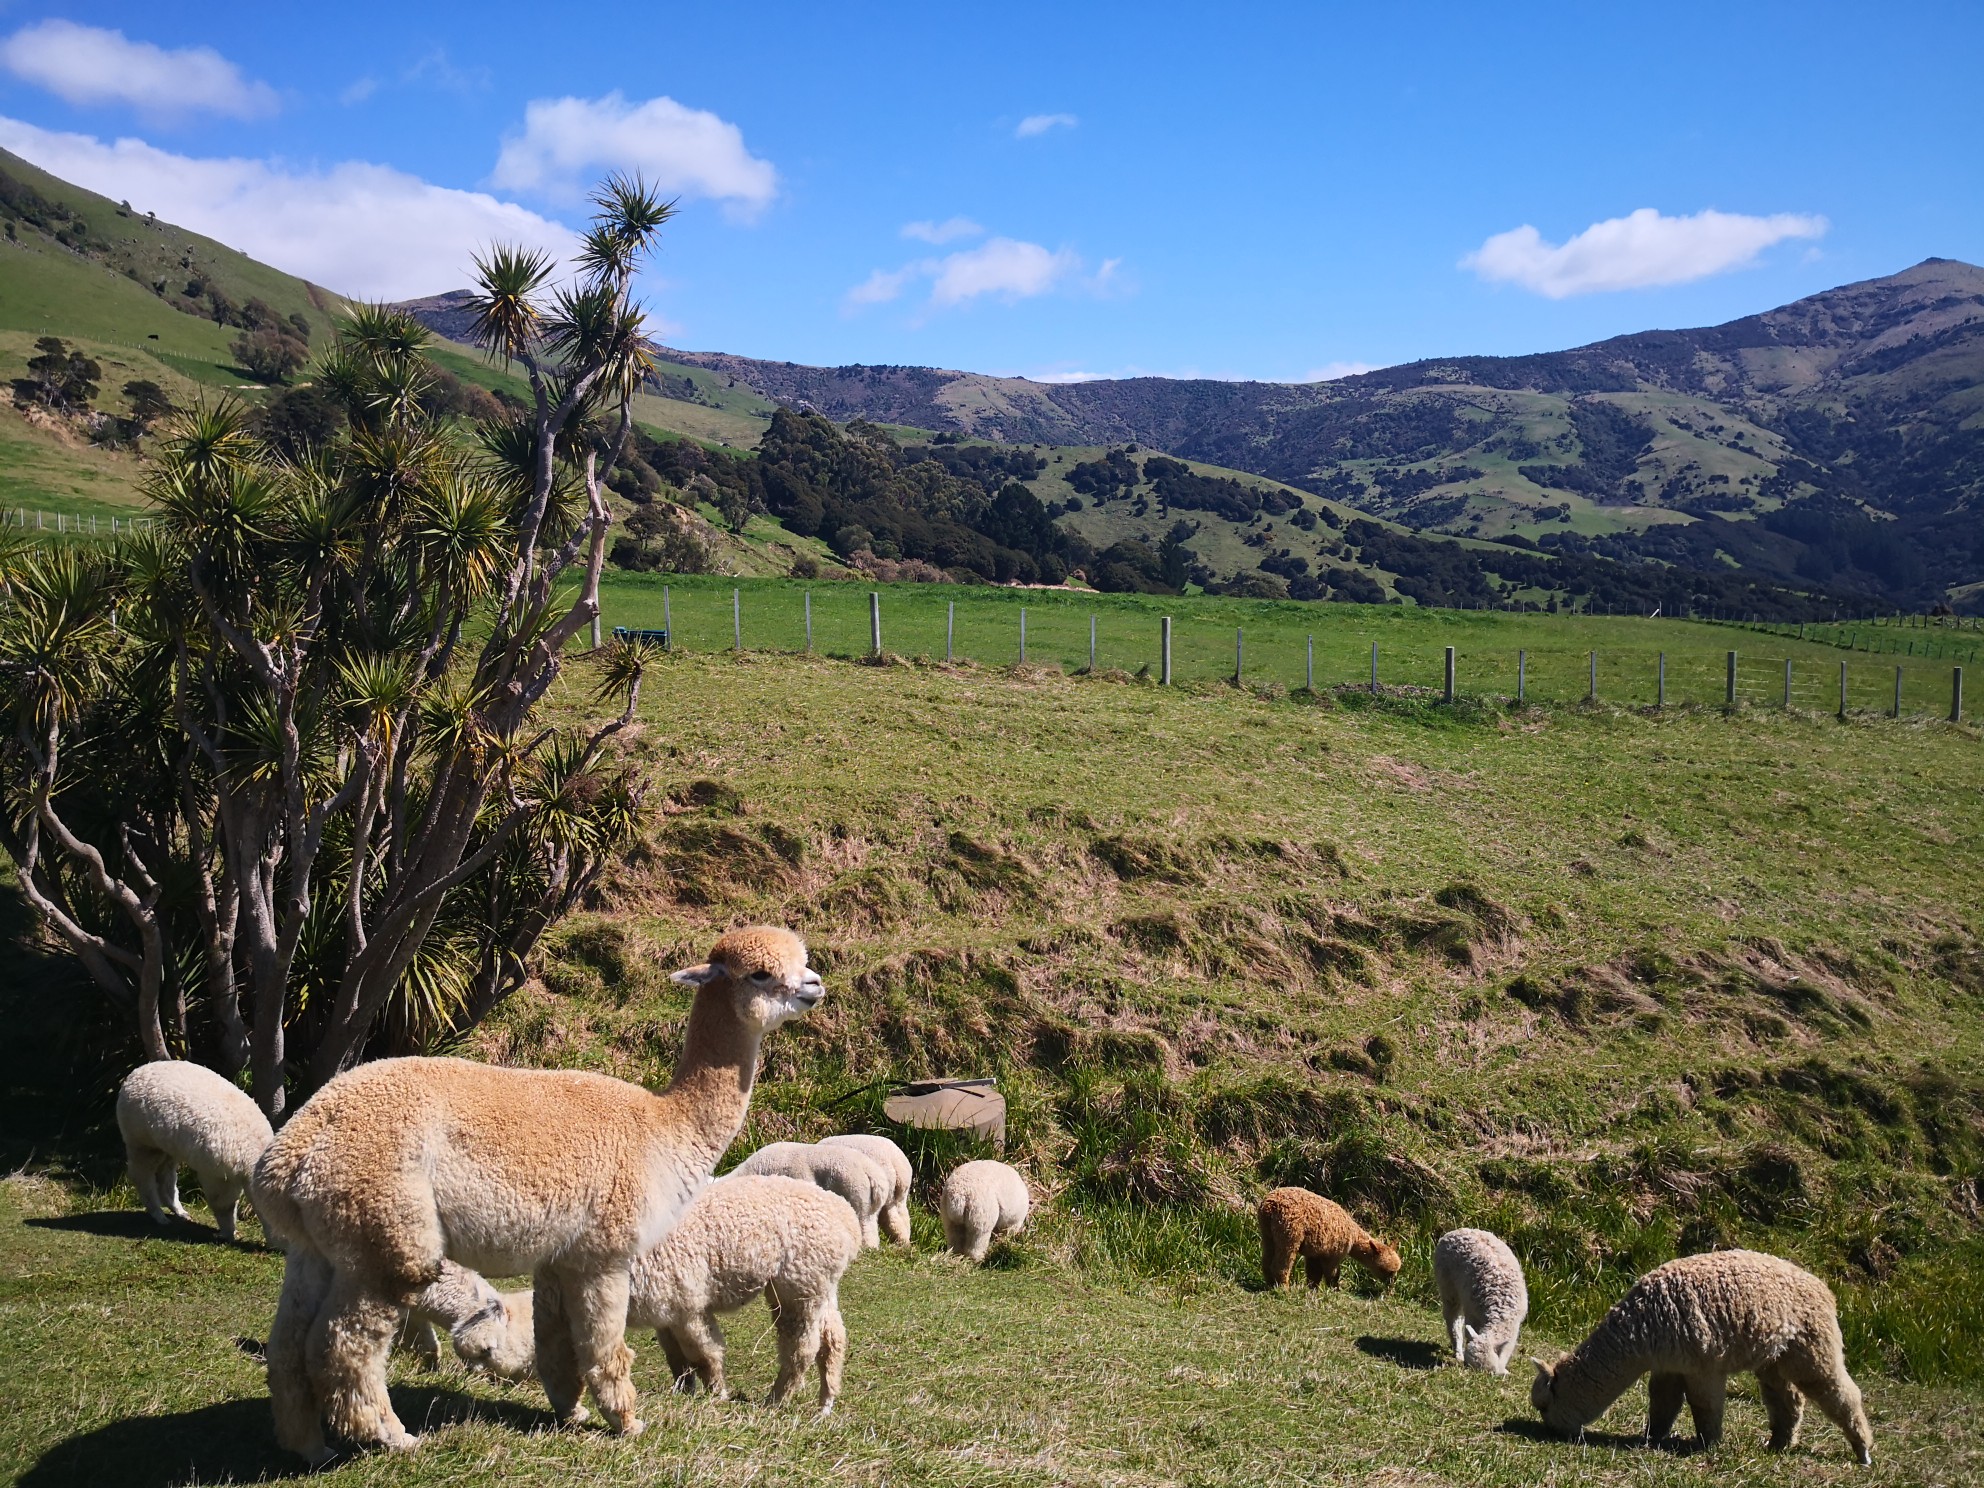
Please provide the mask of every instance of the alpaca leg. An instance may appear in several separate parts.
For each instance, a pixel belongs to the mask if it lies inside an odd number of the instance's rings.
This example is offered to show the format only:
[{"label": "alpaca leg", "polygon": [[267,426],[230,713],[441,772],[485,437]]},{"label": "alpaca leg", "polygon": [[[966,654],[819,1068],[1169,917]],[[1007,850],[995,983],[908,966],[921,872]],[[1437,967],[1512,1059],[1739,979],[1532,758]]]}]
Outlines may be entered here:
[{"label": "alpaca leg", "polygon": [[1685,1390],[1699,1445],[1704,1449],[1715,1447],[1721,1438],[1726,1397],[1726,1379],[1723,1375],[1691,1374],[1684,1377]]},{"label": "alpaca leg", "polygon": [[267,1374],[278,1445],[318,1465],[330,1455],[325,1444],[318,1405],[306,1364],[306,1342],[331,1285],[331,1268],[322,1257],[294,1243],[286,1256],[284,1282],[265,1352]]},{"label": "alpaca leg", "polygon": [[879,1248],[880,1242],[879,1215],[870,1214],[861,1220],[862,1244],[864,1248]]},{"label": "alpaca leg", "polygon": [[1686,1397],[1683,1376],[1678,1373],[1656,1371],[1649,1377],[1649,1408],[1646,1438],[1648,1445],[1658,1446],[1668,1440]]},{"label": "alpaca leg", "polygon": [[684,1351],[671,1327],[665,1326],[656,1329],[656,1338],[665,1355],[675,1391],[684,1394],[693,1394],[698,1380],[698,1371],[694,1363]]},{"label": "alpaca leg", "polygon": [[824,1310],[794,1302],[777,1311],[780,1368],[767,1402],[775,1406],[781,1404],[795,1387],[802,1383],[808,1369],[822,1353],[825,1317]]},{"label": "alpaca leg", "polygon": [[1262,1231],[1263,1275],[1269,1287],[1278,1289],[1290,1283],[1295,1250],[1285,1235],[1264,1226]]},{"label": "alpaca leg", "polygon": [[1859,1388],[1846,1372],[1843,1363],[1829,1373],[1812,1375],[1796,1382],[1826,1416],[1834,1422],[1846,1436],[1862,1465],[1871,1465],[1872,1432]]},{"label": "alpaca leg", "polygon": [[578,1369],[608,1425],[618,1434],[638,1435],[646,1425],[636,1417],[637,1392],[630,1375],[634,1354],[624,1341],[630,1282],[629,1272],[625,1268],[568,1278],[565,1302],[572,1346]]},{"label": "alpaca leg", "polygon": [[723,1333],[713,1313],[699,1313],[680,1319],[675,1326],[676,1339],[708,1394],[715,1399],[727,1398],[727,1383],[725,1373],[725,1343]]},{"label": "alpaca leg", "polygon": [[586,1420],[589,1414],[581,1402],[584,1384],[573,1343],[572,1326],[567,1313],[566,1283],[550,1269],[538,1269],[533,1278],[533,1330],[537,1372],[558,1421],[575,1424]]},{"label": "alpaca leg", "polygon": [[893,1244],[905,1246],[911,1243],[911,1228],[907,1200],[893,1202],[883,1210],[880,1219],[881,1230]]},{"label": "alpaca leg", "polygon": [[821,1416],[831,1413],[840,1390],[847,1349],[847,1338],[844,1322],[837,1306],[830,1306],[823,1317],[817,1361],[820,1379],[819,1408]]},{"label": "alpaca leg", "polygon": [[150,1217],[161,1226],[170,1222],[171,1214],[160,1200],[157,1189],[158,1171],[164,1155],[156,1149],[133,1142],[127,1144],[127,1165],[129,1177],[141,1203]]},{"label": "alpaca leg", "polygon": [[161,1153],[156,1171],[155,1190],[163,1207],[174,1217],[181,1220],[189,1220],[178,1191],[178,1162],[171,1155]]},{"label": "alpaca leg", "polygon": [[1784,1451],[1796,1445],[1799,1436],[1803,1410],[1803,1398],[1798,1388],[1775,1367],[1766,1366],[1757,1370],[1757,1379],[1770,1426],[1769,1451]]},{"label": "alpaca leg", "polygon": [[441,1367],[441,1349],[438,1334],[432,1318],[418,1312],[408,1312],[395,1341],[395,1347],[404,1349],[415,1357],[422,1369],[428,1372],[437,1372]]},{"label": "alpaca leg", "polygon": [[387,1358],[400,1321],[400,1309],[395,1300],[379,1295],[376,1283],[347,1270],[334,1277],[329,1296],[310,1333],[307,1361],[321,1400],[325,1424],[333,1434],[357,1445],[406,1450],[416,1444],[394,1412],[386,1386]]},{"label": "alpaca leg", "polygon": [[1449,1305],[1442,1307],[1445,1314],[1445,1324],[1453,1346],[1456,1363],[1464,1364],[1466,1359],[1465,1346],[1465,1331],[1466,1325],[1464,1315]]}]

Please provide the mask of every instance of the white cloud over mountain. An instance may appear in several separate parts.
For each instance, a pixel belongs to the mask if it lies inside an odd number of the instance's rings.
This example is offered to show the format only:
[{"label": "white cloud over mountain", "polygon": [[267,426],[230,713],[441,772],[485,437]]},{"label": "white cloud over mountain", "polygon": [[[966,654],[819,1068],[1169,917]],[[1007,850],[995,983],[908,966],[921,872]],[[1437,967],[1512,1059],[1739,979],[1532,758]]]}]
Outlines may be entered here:
[{"label": "white cloud over mountain", "polygon": [[398,300],[460,287],[469,281],[473,256],[495,241],[522,242],[566,259],[577,244],[575,234],[559,223],[487,194],[438,186],[388,166],[356,161],[309,169],[253,158],[197,158],[166,151],[134,138],[107,142],[88,135],[54,132],[0,117],[0,146],[63,178],[219,241],[262,261],[344,294]]},{"label": "white cloud over mountain", "polygon": [[274,88],[244,76],[232,62],[206,46],[171,49],[127,38],[122,32],[51,18],[20,29],[0,43],[0,68],[75,105],[124,104],[156,120],[205,112],[244,120],[276,113],[280,100]]},{"label": "white cloud over mountain", "polygon": [[[1011,303],[1068,288],[1104,295],[1114,289],[1121,259],[1106,259],[1093,275],[1085,274],[1085,261],[1070,248],[1051,250],[1040,244],[997,235],[972,248],[913,261],[893,270],[877,270],[843,297],[843,307],[850,311],[899,299],[912,285],[928,283],[927,309],[953,308],[989,297]],[[905,228],[905,236],[922,236]]]},{"label": "white cloud over mountain", "polygon": [[556,200],[579,200],[605,170],[638,171],[663,192],[720,201],[735,215],[749,217],[770,203],[778,193],[778,174],[770,161],[751,155],[739,127],[708,111],[689,108],[665,96],[634,103],[617,91],[596,99],[568,97],[528,102],[522,127],[505,138],[489,183],[498,189],[539,193]]},{"label": "white cloud over mountain", "polygon": [[1492,236],[1459,263],[1486,281],[1513,283],[1555,300],[1581,294],[1685,283],[1747,266],[1766,249],[1786,239],[1815,239],[1830,227],[1824,216],[1793,214],[1754,216],[1706,210],[1690,216],[1668,217],[1652,208],[1641,208],[1624,217],[1599,221],[1560,245],[1546,242],[1534,226],[1526,225]]}]

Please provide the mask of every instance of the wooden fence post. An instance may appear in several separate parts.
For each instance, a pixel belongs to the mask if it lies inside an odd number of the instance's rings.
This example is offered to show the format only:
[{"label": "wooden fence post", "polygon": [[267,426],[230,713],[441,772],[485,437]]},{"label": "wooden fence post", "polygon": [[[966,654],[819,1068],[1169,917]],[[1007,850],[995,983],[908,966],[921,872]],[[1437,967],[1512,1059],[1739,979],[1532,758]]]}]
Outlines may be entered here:
[{"label": "wooden fence post", "polygon": [[1595,702],[1597,698],[1597,654],[1594,649],[1588,655],[1589,672],[1588,683],[1588,702]]},{"label": "wooden fence post", "polygon": [[954,659],[955,601],[950,601],[947,608],[946,655],[946,662],[950,664]]},{"label": "wooden fence post", "polygon": [[1665,655],[1662,651],[1658,654],[1657,669],[1657,707],[1664,709],[1665,704],[1666,680]]},{"label": "wooden fence post", "polygon": [[1519,705],[1525,702],[1526,690],[1526,649],[1518,649],[1518,676],[1517,701]]},{"label": "wooden fence post", "polygon": [[1167,686],[1172,682],[1172,617],[1166,616],[1161,619],[1161,655],[1160,684]]},{"label": "wooden fence post", "polygon": [[1952,698],[1950,719],[1952,723],[1961,723],[1963,704],[1963,668],[1960,666],[1953,668],[1952,689]]},{"label": "wooden fence post", "polygon": [[1444,649],[1444,701],[1451,705],[1455,699],[1455,647],[1449,646]]},{"label": "wooden fence post", "polygon": [[1733,650],[1727,653],[1726,692],[1726,706],[1732,708],[1736,705],[1737,695],[1738,653]]},{"label": "wooden fence post", "polygon": [[1787,657],[1784,668],[1784,684],[1783,705],[1787,710],[1792,706],[1793,686],[1793,660]]},{"label": "wooden fence post", "polygon": [[1089,643],[1089,674],[1094,675],[1097,668],[1097,617],[1092,611],[1091,615]]},{"label": "wooden fence post", "polygon": [[805,650],[809,655],[813,648],[813,633],[810,591],[804,591],[804,612]]},{"label": "wooden fence post", "polygon": [[733,651],[741,654],[741,605],[740,590],[733,588]]},{"label": "wooden fence post", "polygon": [[1314,693],[1313,640],[1313,634],[1309,634],[1306,641],[1305,680],[1305,690]]},{"label": "wooden fence post", "polygon": [[1839,699],[1838,716],[1841,721],[1846,720],[1848,708],[1848,664],[1842,660],[1839,669]]},{"label": "wooden fence post", "polygon": [[670,594],[670,586],[664,585],[663,593],[664,601],[664,649],[672,651],[673,636]]},{"label": "wooden fence post", "polygon": [[1244,654],[1244,629],[1236,626],[1236,664],[1234,678],[1234,682],[1236,686],[1241,684],[1243,672]]},{"label": "wooden fence post", "polygon": [[1379,693],[1378,644],[1373,641],[1371,651],[1371,676],[1370,689],[1373,696]]},{"label": "wooden fence post", "polygon": [[871,644],[871,655],[879,659],[882,653],[882,636],[880,602],[879,592],[870,592]]},{"label": "wooden fence post", "polygon": [[1892,716],[1898,720],[1901,716],[1904,668],[1898,665],[1895,670],[1895,679],[1894,696]]},{"label": "wooden fence post", "polygon": [[1026,660],[1026,608],[1022,605],[1019,610],[1019,641],[1018,654],[1020,663],[1024,664]]}]

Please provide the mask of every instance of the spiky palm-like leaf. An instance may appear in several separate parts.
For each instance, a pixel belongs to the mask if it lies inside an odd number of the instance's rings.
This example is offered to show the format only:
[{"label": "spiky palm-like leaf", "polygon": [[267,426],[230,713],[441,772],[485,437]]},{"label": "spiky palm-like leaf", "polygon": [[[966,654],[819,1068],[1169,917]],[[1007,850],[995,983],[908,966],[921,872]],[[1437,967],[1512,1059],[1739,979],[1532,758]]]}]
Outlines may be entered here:
[{"label": "spiky palm-like leaf", "polygon": [[477,288],[466,304],[471,313],[471,338],[507,363],[533,349],[539,338],[542,314],[537,298],[552,273],[553,263],[548,253],[514,246],[498,245],[487,256],[475,258]]}]

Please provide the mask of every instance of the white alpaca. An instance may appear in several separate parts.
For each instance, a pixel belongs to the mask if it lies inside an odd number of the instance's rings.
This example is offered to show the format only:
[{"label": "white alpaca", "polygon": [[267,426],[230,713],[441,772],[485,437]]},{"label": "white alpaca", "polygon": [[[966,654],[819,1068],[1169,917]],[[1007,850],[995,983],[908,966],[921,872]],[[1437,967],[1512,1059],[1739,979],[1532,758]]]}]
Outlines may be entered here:
[{"label": "white alpaca", "polygon": [[630,1267],[671,1228],[744,1123],[763,1036],[817,1004],[823,992],[797,935],[763,926],[727,933],[714,946],[709,963],[674,974],[697,988],[675,1077],[663,1094],[590,1073],[497,1068],[453,1059],[398,1059],[364,1065],[332,1080],[293,1116],[256,1167],[252,1191],[265,1225],[288,1251],[283,1291],[267,1349],[278,1442],[315,1462],[328,1457],[325,1428],[355,1445],[413,1446],[386,1393],[386,1359],[404,1307],[440,1278],[446,1260],[492,1275],[533,1274],[536,1370],[560,1421],[580,1419],[580,1395],[589,1389],[613,1430],[641,1432],[624,1334]]},{"label": "white alpaca", "polygon": [[983,1262],[994,1239],[1021,1229],[1029,1215],[1030,1199],[1024,1178],[1009,1165],[989,1159],[964,1163],[948,1176],[941,1197],[941,1215],[949,1249],[976,1262]]},{"label": "white alpaca", "polygon": [[1527,1314],[1528,1299],[1522,1266],[1506,1243],[1489,1231],[1469,1228],[1447,1232],[1438,1239],[1433,1254],[1434,1279],[1457,1362],[1505,1377]]},{"label": "white alpaca", "polygon": [[450,1262],[443,1262],[441,1278],[419,1293],[409,1309],[401,1338],[429,1371],[440,1368],[438,1328],[446,1330],[456,1355],[473,1370],[513,1381],[529,1377],[534,1371],[533,1298],[528,1290],[502,1294],[478,1273]]},{"label": "white alpaca", "polygon": [[177,1170],[183,1164],[194,1169],[222,1237],[234,1239],[238,1204],[255,1164],[274,1137],[269,1122],[250,1097],[215,1071],[189,1061],[165,1060],[142,1065],[123,1080],[116,1099],[116,1118],[125,1144],[130,1178],[149,1215],[160,1224],[187,1217],[177,1192]]},{"label": "white alpaca", "polygon": [[844,1200],[857,1213],[864,1245],[872,1248],[880,1245],[879,1215],[890,1200],[895,1184],[894,1175],[864,1153],[850,1146],[831,1146],[779,1141],[756,1150],[733,1170],[735,1175],[782,1176],[812,1183]]},{"label": "white alpaca", "polygon": [[888,1137],[875,1134],[845,1134],[824,1138],[819,1146],[844,1145],[863,1152],[893,1175],[894,1182],[891,1196],[880,1212],[878,1222],[880,1232],[897,1245],[909,1245],[911,1237],[908,1201],[914,1179],[913,1169],[909,1159],[900,1146]]}]

